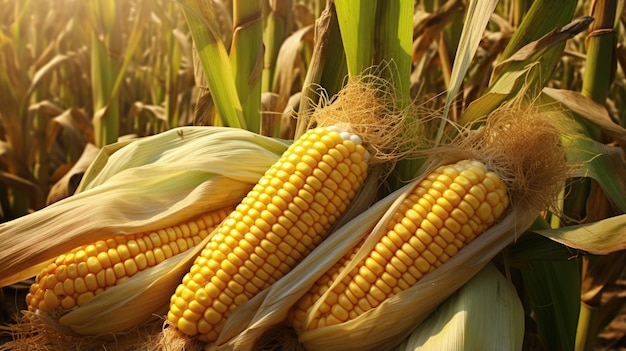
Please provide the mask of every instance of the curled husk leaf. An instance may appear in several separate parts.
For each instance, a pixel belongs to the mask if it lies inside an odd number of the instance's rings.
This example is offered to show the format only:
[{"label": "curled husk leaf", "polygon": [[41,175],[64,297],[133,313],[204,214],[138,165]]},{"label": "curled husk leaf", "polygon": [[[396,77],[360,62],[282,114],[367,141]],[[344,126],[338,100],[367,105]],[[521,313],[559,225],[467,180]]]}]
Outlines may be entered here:
[{"label": "curled husk leaf", "polygon": [[[116,235],[146,232],[178,224],[219,209],[234,207],[277,159],[287,147],[287,143],[239,129],[215,127],[181,127],[158,135],[120,143],[105,147],[85,174],[76,194],[29,215],[0,225],[0,285],[4,286],[36,275],[58,256],[76,247],[111,238]],[[68,337],[75,337],[81,345],[99,341],[75,336],[107,334],[118,339],[115,334],[124,333],[166,311],[170,295],[202,247],[202,243],[157,265],[140,272],[124,282],[97,295],[87,303],[60,315],[44,316],[35,323],[38,313],[28,312],[12,330],[17,336],[16,344],[28,345],[28,339],[38,344],[45,344],[45,326],[49,327],[49,335]],[[42,326],[32,331],[34,324]]]},{"label": "curled husk leaf", "polygon": [[524,310],[515,288],[498,270],[491,262],[486,265],[483,269],[435,310],[425,321],[412,331],[410,335],[398,349],[404,351],[432,350],[437,349],[453,351],[472,350],[521,350],[524,337]]}]

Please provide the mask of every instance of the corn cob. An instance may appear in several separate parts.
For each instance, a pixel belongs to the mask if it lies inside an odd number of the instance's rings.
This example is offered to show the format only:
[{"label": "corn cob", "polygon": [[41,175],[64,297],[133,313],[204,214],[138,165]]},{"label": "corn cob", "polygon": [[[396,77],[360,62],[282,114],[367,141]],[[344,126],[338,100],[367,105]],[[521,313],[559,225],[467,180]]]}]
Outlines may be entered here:
[{"label": "corn cob", "polygon": [[291,145],[278,161],[269,169],[243,201],[218,229],[171,298],[168,321],[184,333],[205,342],[215,341],[226,319],[232,311],[286,274],[323,240],[329,229],[347,207],[366,177],[368,153],[362,145],[359,136],[341,131],[336,127],[320,127],[308,131]]},{"label": "corn cob", "polygon": [[230,213],[230,209],[220,209],[188,222],[156,231],[125,235],[117,235],[110,239],[99,241],[89,245],[77,247],[66,254],[60,256],[37,276],[26,297],[26,302],[30,311],[50,312],[58,309],[68,310],[86,303],[94,297],[109,288],[122,283],[140,271],[156,265],[198,244]]},{"label": "corn cob", "polygon": [[495,222],[502,214],[508,205],[508,195],[504,184],[496,174],[487,170],[484,164],[477,161],[464,160],[455,164],[442,166],[431,173],[415,187],[394,213],[387,227],[386,232],[370,252],[325,296],[324,300],[316,311],[312,311],[313,306],[328,290],[359,249],[359,245],[349,252],[306,293],[291,310],[288,318],[295,330],[310,330],[351,320],[376,307],[388,298],[414,285],[421,277],[437,268]]}]

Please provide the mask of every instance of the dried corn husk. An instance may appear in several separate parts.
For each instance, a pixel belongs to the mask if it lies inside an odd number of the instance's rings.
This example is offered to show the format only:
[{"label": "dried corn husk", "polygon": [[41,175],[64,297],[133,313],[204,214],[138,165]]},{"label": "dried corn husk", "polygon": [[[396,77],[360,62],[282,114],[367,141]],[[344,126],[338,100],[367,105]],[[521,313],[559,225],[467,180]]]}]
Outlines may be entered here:
[{"label": "dried corn husk", "polygon": [[411,334],[398,349],[405,351],[432,350],[437,349],[453,351],[458,350],[521,350],[524,337],[524,310],[521,302],[514,287],[498,270],[491,262],[461,288],[443,303],[418,327]]},{"label": "dried corn husk", "polygon": [[[37,275],[41,268],[60,255],[78,246],[109,238],[118,234],[143,232],[177,224],[200,214],[236,205],[287,147],[286,143],[239,129],[211,127],[183,127],[150,137],[120,143],[104,148],[88,170],[76,194],[29,215],[0,225],[0,285],[4,286]],[[196,256],[201,244],[137,275],[97,296],[84,305],[62,316],[53,316],[61,324],[55,327],[68,329],[75,333],[88,335],[109,334],[126,331],[164,311],[172,292]]]}]

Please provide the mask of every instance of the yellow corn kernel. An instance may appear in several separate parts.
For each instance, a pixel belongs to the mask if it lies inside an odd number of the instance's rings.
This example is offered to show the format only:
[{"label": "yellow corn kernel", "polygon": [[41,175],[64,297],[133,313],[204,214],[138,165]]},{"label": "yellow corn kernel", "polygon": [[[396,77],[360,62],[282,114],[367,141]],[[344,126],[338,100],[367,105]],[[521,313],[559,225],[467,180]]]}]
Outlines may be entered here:
[{"label": "yellow corn kernel", "polygon": [[[293,143],[277,162],[268,170],[253,189],[230,216],[218,229],[201,255],[207,260],[197,259],[189,274],[202,271],[201,266],[212,267],[203,278],[205,286],[195,287],[198,291],[215,292],[202,295],[206,310],[198,321],[187,320],[185,312],[192,307],[194,300],[186,300],[186,306],[179,305],[181,296],[177,290],[168,315],[168,321],[182,332],[192,336],[196,335],[200,341],[209,342],[216,340],[226,319],[235,308],[286,274],[321,242],[332,225],[364,182],[367,168],[367,152],[357,137],[339,130],[335,127],[320,127],[309,131]],[[226,302],[215,297],[224,294],[232,298]],[[187,283],[192,279],[183,279],[183,284]],[[250,254],[238,255],[243,252]]]},{"label": "yellow corn kernel", "polygon": [[[54,263],[45,268],[37,277],[26,298],[27,305],[30,311],[48,312],[54,309],[60,308],[67,310],[82,305],[98,294],[113,286],[120,284],[125,280],[139,272],[155,265],[170,257],[172,253],[168,236],[162,238],[156,231],[127,235],[117,235],[110,239],[97,242],[89,245],[77,247],[67,254],[59,256]],[[223,209],[199,217],[183,225],[186,229],[181,229],[176,226],[169,231],[178,235],[173,241],[181,240],[182,235],[191,235],[202,240],[227,216],[231,209]],[[189,232],[193,228],[197,229],[194,233]]]},{"label": "yellow corn kernel", "polygon": [[[379,305],[382,301],[411,287],[424,275],[432,271],[452,257],[466,244],[494,223],[508,206],[507,190],[499,177],[477,161],[464,160],[454,164],[440,167],[424,178],[398,208],[387,226],[387,232],[361,262],[347,274],[342,284],[337,284],[316,311],[311,310],[319,297],[318,292],[328,290],[336,277],[350,262],[349,258],[359,249],[358,245],[325,274],[295,306],[289,315],[288,321],[297,330],[306,330],[346,322]],[[304,321],[310,320],[310,324],[304,326]]]}]

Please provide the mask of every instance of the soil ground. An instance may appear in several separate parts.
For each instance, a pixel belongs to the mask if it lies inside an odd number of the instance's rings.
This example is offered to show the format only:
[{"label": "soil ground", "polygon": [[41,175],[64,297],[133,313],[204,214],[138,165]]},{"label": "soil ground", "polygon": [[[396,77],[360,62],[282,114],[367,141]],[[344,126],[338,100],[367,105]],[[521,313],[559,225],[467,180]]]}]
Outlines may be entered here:
[{"label": "soil ground", "polygon": [[[617,317],[599,334],[595,350],[593,351],[626,351],[626,307],[623,307]],[[616,298],[626,299],[626,276],[621,279],[617,280],[615,286],[605,293],[602,300],[606,301],[612,298]]]}]

